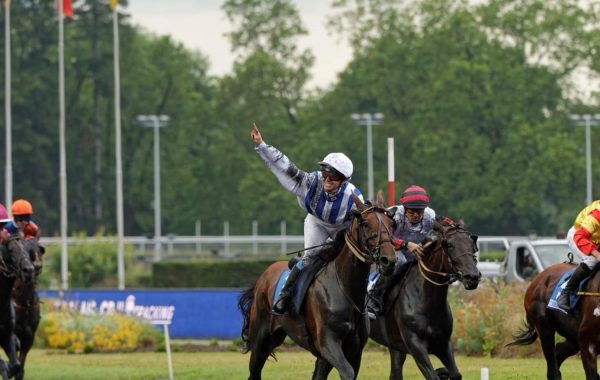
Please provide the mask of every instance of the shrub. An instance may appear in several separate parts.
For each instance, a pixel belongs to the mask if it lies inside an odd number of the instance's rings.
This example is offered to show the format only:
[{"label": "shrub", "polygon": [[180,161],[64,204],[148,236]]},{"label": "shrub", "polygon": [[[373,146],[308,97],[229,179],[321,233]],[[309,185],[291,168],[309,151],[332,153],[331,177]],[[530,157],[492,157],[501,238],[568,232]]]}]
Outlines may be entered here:
[{"label": "shrub", "polygon": [[455,349],[460,353],[468,355],[484,355],[494,357],[499,356],[503,357],[510,356],[515,352],[524,355],[536,354],[540,352],[539,344],[506,349],[504,345],[513,340],[513,335],[523,326],[524,316],[523,297],[528,284],[514,283],[509,284],[484,280],[478,289],[474,291],[466,291],[462,286],[452,287],[449,296],[454,318],[454,328],[452,338]]},{"label": "shrub", "polygon": [[[95,242],[87,243],[87,235],[83,232],[74,235],[76,242],[69,245],[69,278],[70,286],[76,288],[102,287],[106,288],[117,287],[117,242],[116,237],[105,238],[104,231],[102,230],[95,235]],[[61,262],[61,245],[56,246],[49,246],[44,256],[45,266],[40,279],[40,287],[50,287],[54,284],[60,284]],[[143,268],[143,263],[136,263],[134,259],[133,246],[125,245],[126,281],[129,288],[149,283],[149,270]]]},{"label": "shrub", "polygon": [[70,353],[111,352],[127,352],[141,350],[155,349],[164,342],[162,335],[154,326],[145,321],[116,313],[97,315],[85,315],[71,311],[57,310],[45,313],[37,333],[37,340],[43,343],[44,348],[63,349]]}]

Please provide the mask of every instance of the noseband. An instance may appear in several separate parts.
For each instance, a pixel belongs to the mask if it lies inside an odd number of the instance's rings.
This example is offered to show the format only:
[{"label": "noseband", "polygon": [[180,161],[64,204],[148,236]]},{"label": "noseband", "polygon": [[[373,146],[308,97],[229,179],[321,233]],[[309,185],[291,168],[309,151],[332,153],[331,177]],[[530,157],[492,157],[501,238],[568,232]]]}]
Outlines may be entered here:
[{"label": "noseband", "polygon": [[[381,254],[380,249],[382,244],[389,243],[391,244],[391,233],[388,227],[382,218],[382,214],[387,213],[384,209],[373,206],[364,210],[354,218],[352,227],[345,235],[345,240],[352,253],[361,261],[368,264],[379,263],[381,258]],[[370,235],[366,236],[365,227],[362,217],[368,213],[374,213],[379,223],[377,231]],[[385,240],[381,238],[382,232],[382,225],[388,237]],[[353,239],[352,232],[357,230],[357,238]],[[357,229],[354,227],[354,223],[360,218]],[[370,245],[370,240],[375,240],[375,245]]]},{"label": "noseband", "polygon": [[[463,274],[457,268],[456,262],[458,258],[467,255],[471,255],[476,263],[476,252],[477,250],[471,237],[471,233],[460,226],[453,223],[443,230],[445,231],[441,234],[443,238],[441,245],[442,250],[447,259],[451,269],[451,272],[440,272],[443,268],[443,261],[442,264],[442,268],[438,271],[432,270],[425,264],[423,260],[418,261],[420,272],[424,279],[435,285],[442,286],[449,285],[458,280],[459,281],[464,278]],[[469,239],[472,243],[474,248],[473,252],[465,252],[453,258],[449,253],[450,245],[447,238],[459,233],[468,235]],[[432,280],[425,272],[437,275],[445,278],[445,281],[439,282]]]}]

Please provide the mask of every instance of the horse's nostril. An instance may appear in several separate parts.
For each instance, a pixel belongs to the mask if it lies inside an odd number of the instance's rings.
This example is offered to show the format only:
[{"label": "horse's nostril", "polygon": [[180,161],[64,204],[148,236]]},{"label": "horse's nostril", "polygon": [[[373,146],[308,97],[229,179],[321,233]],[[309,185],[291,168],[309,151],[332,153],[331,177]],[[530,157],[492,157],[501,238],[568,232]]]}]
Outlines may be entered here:
[{"label": "horse's nostril", "polygon": [[386,257],[381,257],[380,260],[380,264],[384,266],[388,266],[389,264],[389,259]]}]

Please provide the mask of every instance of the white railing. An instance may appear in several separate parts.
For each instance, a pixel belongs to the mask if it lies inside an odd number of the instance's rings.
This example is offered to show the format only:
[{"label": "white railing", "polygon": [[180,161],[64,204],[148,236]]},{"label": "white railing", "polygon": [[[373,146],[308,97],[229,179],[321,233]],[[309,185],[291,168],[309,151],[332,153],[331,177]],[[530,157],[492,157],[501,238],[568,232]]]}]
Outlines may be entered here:
[{"label": "white railing", "polygon": [[[167,258],[201,258],[278,257],[303,248],[304,242],[303,236],[299,235],[222,235],[188,236],[166,235],[159,240],[160,246],[160,259]],[[153,237],[137,236],[126,236],[125,241],[126,245],[132,246],[135,254],[144,258],[154,258],[156,241]],[[480,236],[478,240],[478,246],[483,251],[508,249],[509,242],[516,239],[527,239],[527,237],[509,236]],[[77,238],[71,237],[67,238],[67,245],[99,242],[116,244],[116,237],[93,237]],[[40,241],[43,245],[60,247],[61,241],[60,237],[42,237]]]}]

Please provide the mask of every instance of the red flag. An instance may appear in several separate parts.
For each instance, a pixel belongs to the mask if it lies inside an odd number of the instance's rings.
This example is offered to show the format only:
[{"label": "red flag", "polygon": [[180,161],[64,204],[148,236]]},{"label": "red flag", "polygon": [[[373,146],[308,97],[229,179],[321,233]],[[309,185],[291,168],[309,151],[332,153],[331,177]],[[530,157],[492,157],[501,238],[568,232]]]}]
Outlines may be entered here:
[{"label": "red flag", "polygon": [[[72,6],[72,0],[62,0],[63,4],[63,12],[66,17],[73,18],[74,16],[74,14]],[[56,0],[54,2],[54,4],[56,9],[58,9],[57,5],[58,1]]]}]

